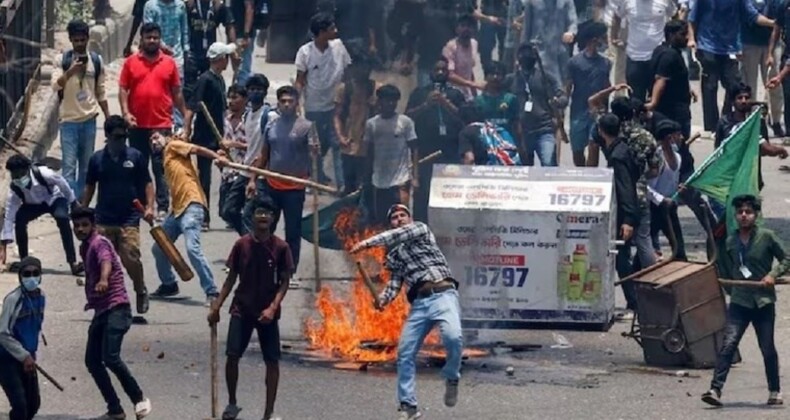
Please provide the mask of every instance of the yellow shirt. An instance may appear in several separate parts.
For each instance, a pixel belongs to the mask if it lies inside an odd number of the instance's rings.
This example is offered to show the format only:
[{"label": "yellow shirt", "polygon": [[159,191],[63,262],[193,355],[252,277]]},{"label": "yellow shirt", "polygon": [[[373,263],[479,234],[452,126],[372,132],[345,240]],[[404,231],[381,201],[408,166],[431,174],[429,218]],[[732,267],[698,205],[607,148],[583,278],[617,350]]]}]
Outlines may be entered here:
[{"label": "yellow shirt", "polygon": [[65,86],[61,88],[57,81],[64,72],[62,68],[62,55],[56,58],[54,64],[55,68],[52,75],[53,87],[56,91],[62,90],[63,94],[59,109],[59,118],[61,122],[83,122],[97,116],[101,111],[99,103],[106,100],[105,91],[105,82],[106,74],[103,62],[101,73],[96,84],[94,63],[89,55],[84,74],[71,77],[67,80]]},{"label": "yellow shirt", "polygon": [[184,141],[176,140],[171,140],[164,149],[164,174],[170,191],[172,212],[175,217],[179,217],[187,208],[190,204],[195,203],[207,207],[207,202],[203,191],[200,185],[197,171],[191,160],[191,152],[193,145]]}]

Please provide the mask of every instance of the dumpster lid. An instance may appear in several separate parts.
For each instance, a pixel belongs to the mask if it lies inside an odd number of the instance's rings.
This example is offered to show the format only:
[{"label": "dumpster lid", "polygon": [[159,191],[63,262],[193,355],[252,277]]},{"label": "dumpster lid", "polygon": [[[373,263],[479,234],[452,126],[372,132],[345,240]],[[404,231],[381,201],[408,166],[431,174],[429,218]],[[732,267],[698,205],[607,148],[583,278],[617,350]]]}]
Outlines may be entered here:
[{"label": "dumpster lid", "polygon": [[704,270],[708,265],[704,263],[685,262],[677,261],[673,261],[664,265],[663,264],[633,280],[642,283],[649,283],[653,285],[667,285],[685,279],[694,274]]},{"label": "dumpster lid", "polygon": [[542,168],[513,166],[433,165],[433,177],[430,188],[430,207],[437,208],[466,209],[486,209],[530,212],[534,211],[592,213],[610,213],[613,196],[613,170],[606,168]]}]

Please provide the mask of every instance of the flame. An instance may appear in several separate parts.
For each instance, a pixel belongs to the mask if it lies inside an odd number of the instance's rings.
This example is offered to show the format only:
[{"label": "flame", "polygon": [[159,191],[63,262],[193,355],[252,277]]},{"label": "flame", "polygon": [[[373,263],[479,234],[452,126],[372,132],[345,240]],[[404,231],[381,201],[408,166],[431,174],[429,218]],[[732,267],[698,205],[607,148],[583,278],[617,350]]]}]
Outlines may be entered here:
[{"label": "flame", "polygon": [[[316,302],[316,308],[320,317],[316,319],[309,319],[306,324],[305,333],[312,347],[342,359],[363,362],[381,362],[395,360],[397,353],[397,347],[402,327],[408,315],[409,306],[402,292],[383,312],[376,311],[373,306],[373,298],[365,286],[361,276],[357,272],[350,293],[346,298],[337,296],[326,286],[320,290]],[[379,232],[375,229],[361,229],[357,222],[362,219],[359,209],[348,209],[340,212],[333,227],[347,250],[358,242]],[[386,255],[386,249],[378,247],[363,251],[356,255],[368,270],[374,265],[383,267]],[[376,285],[380,291],[389,280],[389,272],[382,269]],[[425,344],[440,344],[440,337],[435,329],[426,337]],[[375,348],[364,348],[365,343],[381,344]],[[377,278],[370,274],[375,283]]]}]

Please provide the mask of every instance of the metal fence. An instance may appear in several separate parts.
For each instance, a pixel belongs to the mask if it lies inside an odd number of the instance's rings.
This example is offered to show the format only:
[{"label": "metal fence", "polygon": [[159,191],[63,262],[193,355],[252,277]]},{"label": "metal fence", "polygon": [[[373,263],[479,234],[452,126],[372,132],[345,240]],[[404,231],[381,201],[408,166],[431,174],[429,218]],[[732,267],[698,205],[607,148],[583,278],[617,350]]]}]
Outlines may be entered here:
[{"label": "metal fence", "polygon": [[15,126],[19,125],[18,117],[23,114],[24,100],[26,93],[30,92],[30,82],[37,80],[40,69],[42,40],[42,35],[44,23],[44,0],[0,0],[0,130],[5,135],[16,130]]}]

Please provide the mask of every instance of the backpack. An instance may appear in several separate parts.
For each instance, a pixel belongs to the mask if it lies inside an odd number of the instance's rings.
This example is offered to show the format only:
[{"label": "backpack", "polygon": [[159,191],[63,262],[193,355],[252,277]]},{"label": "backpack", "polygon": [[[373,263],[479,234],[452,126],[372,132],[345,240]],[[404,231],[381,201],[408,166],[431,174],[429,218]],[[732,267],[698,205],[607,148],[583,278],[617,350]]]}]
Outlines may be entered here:
[{"label": "backpack", "polygon": [[[92,51],[88,52],[94,67],[94,80],[96,85],[98,85],[100,76],[102,71],[102,63],[99,54]],[[71,66],[73,62],[74,56],[74,50],[68,50],[63,54],[62,63],[62,69],[65,73]],[[63,100],[63,89],[59,89],[58,94],[59,100]]]},{"label": "backpack", "polygon": [[[46,180],[40,171],[39,167],[46,166],[42,163],[35,163],[31,168],[31,170],[33,177],[39,185],[43,185],[46,189],[49,194],[52,195],[52,187]],[[10,188],[20,199],[24,204],[25,200],[25,196],[23,192],[19,187],[12,183],[11,182]]]},{"label": "backpack", "polygon": [[480,139],[485,144],[487,152],[487,158],[486,165],[491,166],[516,166],[521,165],[520,155],[512,136],[504,127],[486,122],[487,123],[475,123],[475,126],[480,126]]}]

